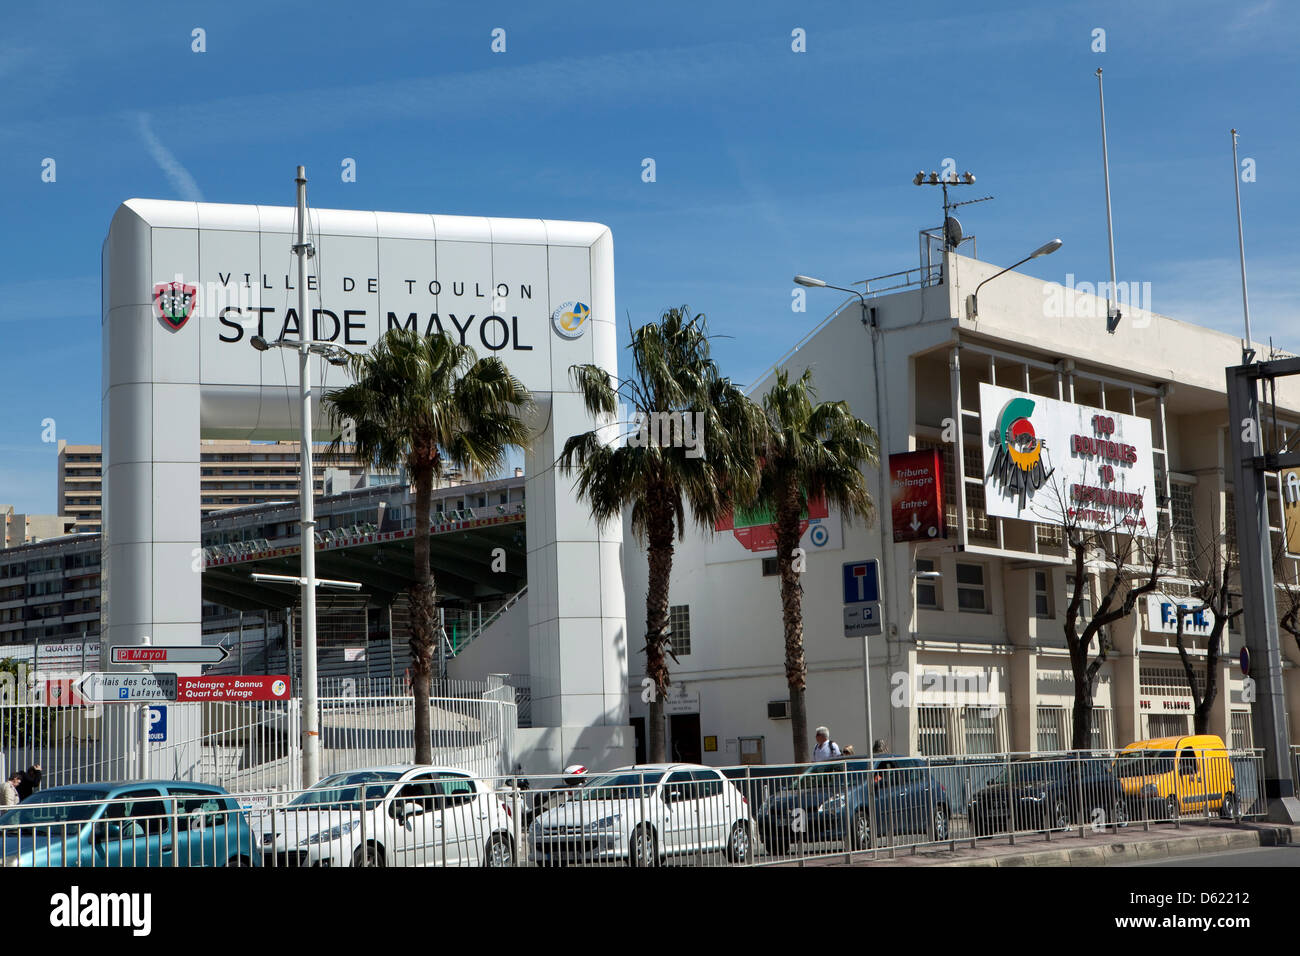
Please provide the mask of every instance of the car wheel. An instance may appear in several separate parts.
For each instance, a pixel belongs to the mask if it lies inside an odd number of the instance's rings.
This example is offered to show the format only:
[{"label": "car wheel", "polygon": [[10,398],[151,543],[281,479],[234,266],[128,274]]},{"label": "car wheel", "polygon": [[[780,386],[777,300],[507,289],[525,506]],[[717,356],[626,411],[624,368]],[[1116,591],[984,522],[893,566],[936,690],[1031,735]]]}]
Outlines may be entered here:
[{"label": "car wheel", "polygon": [[751,843],[749,828],[745,821],[737,821],[731,829],[726,852],[730,861],[734,863],[742,863],[748,861]]},{"label": "car wheel", "polygon": [[1226,819],[1236,820],[1240,818],[1240,810],[1234,793],[1228,792],[1224,796],[1220,809],[1220,814],[1221,818]]},{"label": "car wheel", "polygon": [[1167,799],[1166,806],[1167,817],[1171,821],[1178,821],[1181,815],[1181,810],[1177,796],[1171,796]]},{"label": "car wheel", "polygon": [[948,839],[948,817],[946,809],[943,805],[936,805],[930,829],[930,837],[935,842],[942,842]]},{"label": "car wheel", "polygon": [[654,866],[658,861],[657,839],[653,831],[648,827],[641,827],[634,832],[629,851],[629,865],[636,867],[643,867]]},{"label": "car wheel", "polygon": [[865,809],[859,809],[853,818],[850,834],[850,848],[856,850],[867,849],[871,847],[872,841],[869,815]]},{"label": "car wheel", "polygon": [[1047,816],[1045,829],[1066,829],[1070,824],[1068,812],[1064,801],[1058,799],[1054,803]]},{"label": "car wheel", "polygon": [[510,838],[504,834],[498,833],[492,836],[487,845],[485,853],[484,865],[488,867],[510,867],[515,865],[515,858]]},{"label": "car wheel", "polygon": [[227,864],[228,867],[234,867],[243,868],[252,866],[251,860],[243,856],[242,856],[231,859]]},{"label": "car wheel", "polygon": [[1116,798],[1113,808],[1113,822],[1115,826],[1121,828],[1126,827],[1130,824],[1130,819],[1127,802],[1122,798]]},{"label": "car wheel", "polygon": [[384,850],[372,843],[364,847],[364,864],[363,860],[363,847],[358,847],[354,852],[352,858],[352,867],[359,867],[363,866],[372,867],[383,867],[386,865]]}]

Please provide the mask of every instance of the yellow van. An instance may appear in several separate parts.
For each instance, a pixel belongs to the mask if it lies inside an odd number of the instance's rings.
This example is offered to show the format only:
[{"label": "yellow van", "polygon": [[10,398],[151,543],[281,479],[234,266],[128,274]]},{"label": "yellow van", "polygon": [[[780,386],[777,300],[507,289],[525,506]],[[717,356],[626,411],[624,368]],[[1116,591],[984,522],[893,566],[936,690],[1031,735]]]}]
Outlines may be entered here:
[{"label": "yellow van", "polygon": [[1116,760],[1115,771],[1126,796],[1135,807],[1144,805],[1153,818],[1176,819],[1183,814],[1204,815],[1213,811],[1225,818],[1238,818],[1240,811],[1236,796],[1233,770],[1227,749],[1221,738],[1214,735],[1190,735],[1146,740],[1132,743],[1125,747]]}]

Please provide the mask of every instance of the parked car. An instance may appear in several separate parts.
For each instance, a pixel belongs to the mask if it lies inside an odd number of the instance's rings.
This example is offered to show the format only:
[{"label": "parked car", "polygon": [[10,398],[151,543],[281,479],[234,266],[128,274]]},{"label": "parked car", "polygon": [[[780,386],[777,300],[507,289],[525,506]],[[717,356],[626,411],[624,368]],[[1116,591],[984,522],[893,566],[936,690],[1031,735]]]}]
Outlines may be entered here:
[{"label": "parked car", "polygon": [[147,780],[113,783],[91,783],[56,786],[37,791],[16,807],[0,812],[0,833],[3,839],[4,866],[91,866],[96,867],[259,866],[255,837],[236,801],[220,786],[182,781]]},{"label": "parked car", "polygon": [[787,789],[772,794],[760,808],[757,817],[759,834],[769,852],[785,854],[793,843],[843,842],[850,849],[866,849],[876,844],[872,834],[873,816],[876,832],[883,835],[922,834],[935,841],[947,840],[949,828],[949,803],[945,788],[933,777],[924,760],[889,754],[822,762],[807,768]]},{"label": "parked car", "polygon": [[1225,818],[1240,817],[1240,809],[1231,759],[1221,738],[1214,735],[1193,735],[1137,741],[1126,746],[1115,762],[1115,770],[1129,799],[1142,806],[1145,812],[1156,819],[1176,819],[1183,814],[1204,814],[1214,812]]},{"label": "parked car", "polygon": [[540,814],[530,830],[533,859],[544,865],[622,861],[634,866],[661,865],[669,856],[723,852],[732,862],[744,862],[751,854],[752,828],[745,796],[715,768],[693,764],[650,764],[626,767],[593,777],[562,805]]},{"label": "parked car", "polygon": [[392,765],[337,773],[324,779],[282,807],[258,813],[252,820],[261,836],[264,866],[511,866],[517,861],[509,809],[496,793],[464,771],[442,766]]},{"label": "parked car", "polygon": [[1009,831],[1062,829],[1075,825],[1128,826],[1131,814],[1130,803],[1107,758],[1083,754],[1075,756],[1019,758],[1004,766],[985,787],[976,792],[967,808],[967,818],[973,835],[980,836]]},{"label": "parked car", "polygon": [[788,788],[806,769],[806,765],[751,765],[736,767],[719,768],[725,777],[729,779],[746,798],[751,817],[754,818],[758,809],[772,794]]}]

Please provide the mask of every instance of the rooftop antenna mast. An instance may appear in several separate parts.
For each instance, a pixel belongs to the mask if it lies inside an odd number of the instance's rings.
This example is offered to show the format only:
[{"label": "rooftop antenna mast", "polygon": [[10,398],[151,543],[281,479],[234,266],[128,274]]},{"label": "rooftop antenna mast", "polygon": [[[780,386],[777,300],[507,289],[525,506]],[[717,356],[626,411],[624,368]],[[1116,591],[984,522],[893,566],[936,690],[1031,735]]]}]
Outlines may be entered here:
[{"label": "rooftop antenna mast", "polygon": [[1246,268],[1244,254],[1244,236],[1242,220],[1240,192],[1240,169],[1237,152],[1238,132],[1234,127],[1231,132],[1233,146],[1234,168],[1234,184],[1236,195],[1237,223],[1238,227],[1241,278],[1245,329],[1245,337],[1242,350],[1242,365],[1253,363],[1256,353],[1252,346],[1252,341],[1247,290]]},{"label": "rooftop antenna mast", "polygon": [[959,221],[950,214],[953,209],[966,205],[991,200],[993,195],[962,202],[950,202],[947,190],[949,185],[973,185],[977,178],[969,171],[962,173],[960,177],[954,172],[948,173],[941,177],[936,171],[931,171],[928,175],[923,171],[918,171],[912,180],[915,185],[940,185],[943,190],[943,201],[944,219],[942,227],[946,251],[954,251],[966,239]]},{"label": "rooftop antenna mast", "polygon": [[1101,125],[1105,190],[1110,262],[1111,281],[1108,290],[1107,331],[1113,335],[1122,317],[1118,302],[1114,243],[1109,178],[1107,141],[1102,80],[1102,68],[1097,68],[1096,73],[1098,81],[1101,116]]}]

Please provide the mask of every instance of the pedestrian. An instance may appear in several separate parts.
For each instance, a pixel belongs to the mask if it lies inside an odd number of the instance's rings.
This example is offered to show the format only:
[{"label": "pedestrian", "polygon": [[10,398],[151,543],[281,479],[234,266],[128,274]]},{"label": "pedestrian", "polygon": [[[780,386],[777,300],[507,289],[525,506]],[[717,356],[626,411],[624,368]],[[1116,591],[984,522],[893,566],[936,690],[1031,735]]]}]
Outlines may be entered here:
[{"label": "pedestrian", "polygon": [[22,770],[14,770],[0,788],[0,806],[16,806],[20,801],[18,788],[24,777]]},{"label": "pedestrian", "polygon": [[879,738],[874,741],[872,754],[884,754],[889,752],[887,743],[883,738]]},{"label": "pedestrian", "polygon": [[817,743],[813,752],[813,761],[829,760],[841,755],[841,749],[830,737],[829,729],[825,726],[818,726],[815,732]]},{"label": "pedestrian", "polygon": [[17,787],[19,801],[26,800],[35,790],[39,789],[43,773],[41,764],[34,764],[22,775],[22,780]]}]

